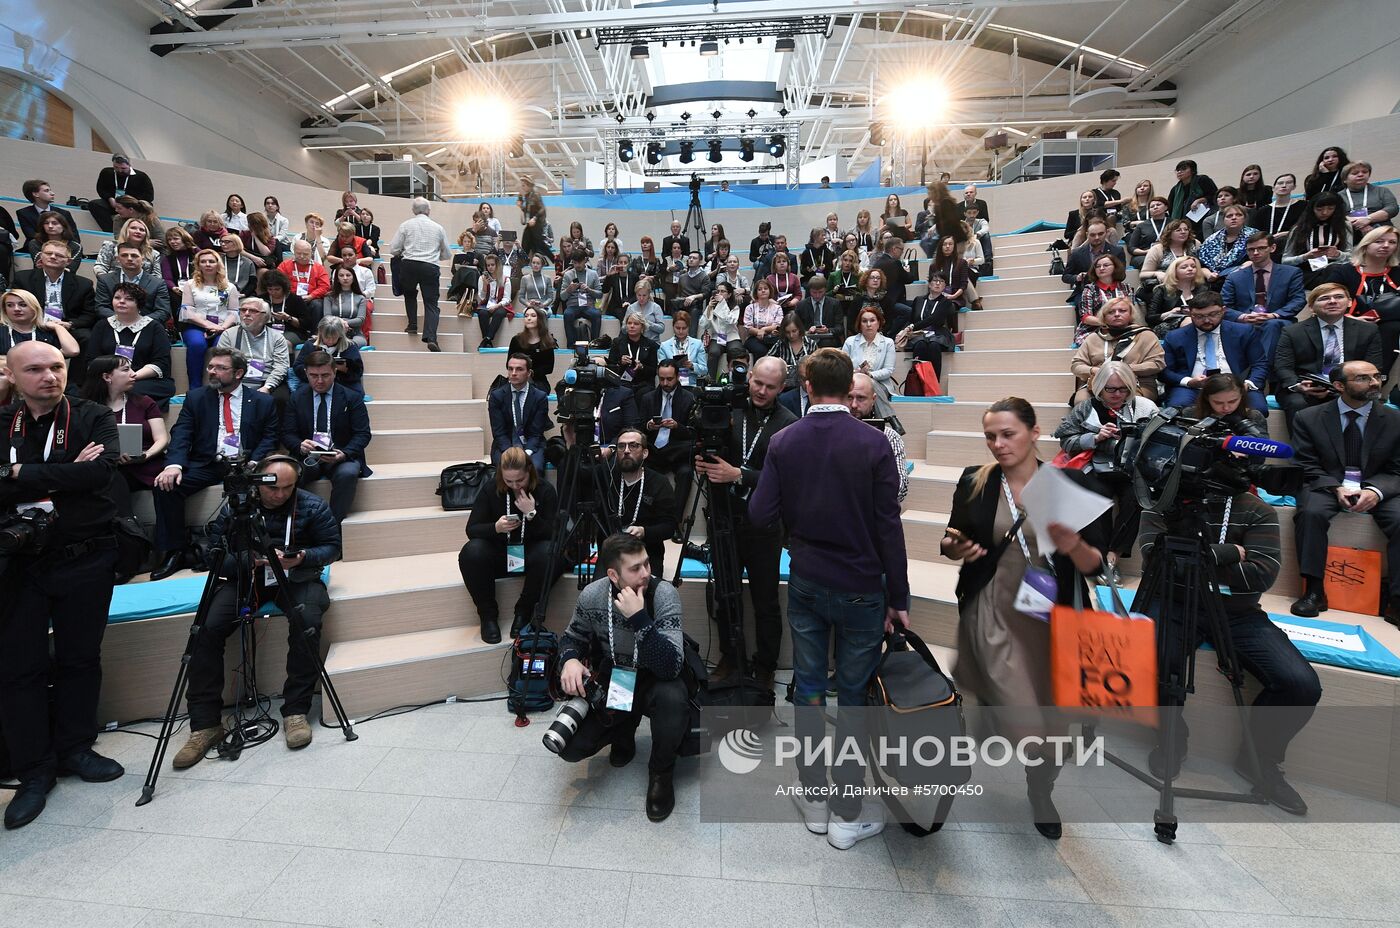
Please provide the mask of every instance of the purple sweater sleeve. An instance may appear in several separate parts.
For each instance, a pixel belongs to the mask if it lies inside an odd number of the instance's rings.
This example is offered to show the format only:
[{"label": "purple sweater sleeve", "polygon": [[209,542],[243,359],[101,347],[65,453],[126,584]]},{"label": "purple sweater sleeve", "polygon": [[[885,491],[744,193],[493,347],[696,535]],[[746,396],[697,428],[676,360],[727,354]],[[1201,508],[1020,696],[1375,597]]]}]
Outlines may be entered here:
[{"label": "purple sweater sleeve", "polygon": [[900,505],[898,498],[899,479],[893,453],[887,442],[882,441],[874,472],[874,502],[875,534],[878,553],[885,575],[887,606],[899,610],[908,610],[910,602],[908,566]]},{"label": "purple sweater sleeve", "polygon": [[751,524],[757,527],[765,527],[775,524],[781,516],[780,465],[783,433],[779,432],[773,436],[766,454],[757,485],[750,497],[748,508],[748,518]]}]

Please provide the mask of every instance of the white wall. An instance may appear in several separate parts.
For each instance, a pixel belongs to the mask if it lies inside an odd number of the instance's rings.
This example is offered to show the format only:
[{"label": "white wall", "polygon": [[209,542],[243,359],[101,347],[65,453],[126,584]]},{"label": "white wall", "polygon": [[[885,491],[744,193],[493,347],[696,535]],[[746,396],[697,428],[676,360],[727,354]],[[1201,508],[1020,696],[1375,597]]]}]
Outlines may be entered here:
[{"label": "white wall", "polygon": [[[1132,164],[1171,158],[1193,157],[1196,153],[1391,114],[1400,100],[1400,29],[1396,25],[1396,0],[1346,0],[1340,3],[1319,3],[1314,0],[1282,0],[1271,5],[1268,13],[1190,61],[1190,67],[1175,79],[1181,88],[1176,115],[1170,121],[1138,127],[1121,136],[1119,163]],[[1280,165],[1265,157],[1258,159],[1269,175],[1288,169],[1303,173],[1311,168],[1295,163]],[[1347,150],[1352,156],[1366,158],[1368,153]]]},{"label": "white wall", "polygon": [[[344,162],[325,154],[304,151],[299,140],[300,113],[286,104],[277,89],[241,76],[215,58],[202,55],[155,56],[147,49],[150,14],[130,0],[45,0],[41,3],[0,0],[7,28],[0,31],[0,67],[23,73],[24,52],[16,46],[16,33],[27,34],[55,49],[44,64],[53,70],[53,80],[43,82],[79,110],[79,149],[89,145],[81,124],[89,121],[112,145],[137,161],[146,160],[183,164],[286,181],[341,187],[346,181]],[[90,182],[80,190],[64,190],[90,197]]]}]

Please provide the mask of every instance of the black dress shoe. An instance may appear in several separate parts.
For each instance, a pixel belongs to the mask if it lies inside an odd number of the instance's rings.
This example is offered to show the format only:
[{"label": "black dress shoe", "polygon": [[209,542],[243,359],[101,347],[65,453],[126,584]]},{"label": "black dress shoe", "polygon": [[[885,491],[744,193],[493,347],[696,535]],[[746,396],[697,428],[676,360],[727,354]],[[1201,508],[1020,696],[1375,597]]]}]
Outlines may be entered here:
[{"label": "black dress shoe", "polygon": [[1300,617],[1315,617],[1321,612],[1327,611],[1328,603],[1320,583],[1317,586],[1308,590],[1304,596],[1294,602],[1290,608],[1291,613]]},{"label": "black dress shoe", "polygon": [[120,778],[125,772],[123,766],[115,760],[102,756],[90,748],[72,753],[58,761],[58,776],[77,776],[87,782],[109,782]]},{"label": "black dress shoe", "polygon": [[183,565],[183,552],[178,550],[164,553],[157,567],[151,573],[149,578],[153,581],[158,581],[169,577],[181,569]]},{"label": "black dress shoe", "polygon": [[441,351],[440,347],[436,341],[428,341],[425,343],[427,348],[430,352],[439,352]]},{"label": "black dress shoe", "polygon": [[491,644],[495,644],[501,642],[501,632],[497,618],[486,618],[482,617],[480,625],[480,632],[482,640],[486,643]]},{"label": "black dress shoe", "polygon": [[662,773],[650,772],[646,798],[646,813],[649,820],[653,822],[662,822],[672,813],[674,806],[674,794],[672,778],[672,772]]},{"label": "black dress shoe", "polygon": [[30,823],[42,813],[46,805],[46,795],[54,786],[56,781],[52,776],[46,776],[22,781],[6,808],[4,816],[4,824],[7,829],[17,829]]},{"label": "black dress shoe", "polygon": [[613,742],[609,756],[610,766],[617,768],[626,767],[634,758],[636,753],[635,734],[623,735],[619,734]]},{"label": "black dress shoe", "polygon": [[518,638],[522,630],[528,623],[525,617],[518,614],[514,616],[510,629],[510,636],[513,638]]},{"label": "black dress shoe", "polygon": [[417,334],[418,330],[417,326],[413,324],[409,324],[404,330],[404,334]]},{"label": "black dress shoe", "polygon": [[1259,761],[1260,777],[1256,779],[1250,775],[1244,756],[1242,754],[1235,759],[1234,771],[1253,786],[1255,793],[1268,799],[1270,803],[1293,815],[1302,816],[1307,814],[1308,807],[1304,799],[1285,779],[1278,765]]}]

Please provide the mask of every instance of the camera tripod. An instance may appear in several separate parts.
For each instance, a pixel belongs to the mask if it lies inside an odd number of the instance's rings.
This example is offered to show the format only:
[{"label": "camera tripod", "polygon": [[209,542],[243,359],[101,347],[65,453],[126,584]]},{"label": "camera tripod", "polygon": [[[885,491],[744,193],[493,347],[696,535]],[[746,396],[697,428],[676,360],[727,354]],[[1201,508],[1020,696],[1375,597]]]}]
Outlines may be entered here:
[{"label": "camera tripod", "polygon": [[[1169,845],[1175,840],[1178,822],[1174,805],[1177,797],[1263,805],[1269,801],[1260,794],[1177,787],[1173,781],[1185,746],[1178,743],[1177,733],[1187,696],[1195,691],[1196,653],[1202,629],[1216,651],[1218,669],[1229,683],[1236,708],[1244,708],[1243,672],[1230,632],[1221,592],[1208,566],[1214,561],[1206,535],[1205,500],[1177,500],[1146,564],[1134,601],[1138,612],[1151,611],[1156,620],[1159,693],[1163,722],[1158,732],[1158,749],[1164,773],[1161,779],[1134,766],[1119,756],[1105,750],[1105,759],[1159,792],[1159,804],[1154,813],[1154,831],[1158,841]],[[1247,770],[1256,783],[1259,778],[1259,760],[1248,721],[1242,726],[1243,754]],[[1085,725],[1085,736],[1092,740],[1093,725]],[[1229,524],[1228,500],[1222,522]]]},{"label": "camera tripod", "polygon": [[708,239],[708,232],[700,199],[700,192],[702,185],[698,175],[692,174],[689,188],[690,196],[687,214],[682,224],[682,233],[684,234],[693,229],[695,234],[693,250],[699,251],[704,254],[703,243]]},{"label": "camera tripod", "polygon": [[[229,492],[227,501],[231,514],[229,529],[222,545],[210,549],[211,565],[177,674],[147,775],[136,805],[141,806],[151,802],[189,680],[189,669],[197,642],[205,631],[216,592],[228,582],[236,589],[235,613],[239,628],[241,659],[232,723],[218,749],[220,756],[236,761],[244,748],[272,737],[278,726],[272,719],[244,718],[244,706],[259,704],[255,675],[256,568],[253,562],[254,555],[265,560],[276,581],[275,601],[295,633],[293,647],[301,647],[317,668],[324,700],[329,703],[347,742],[358,739],[302,616],[302,606],[291,599],[288,577],[256,511],[252,491]],[[221,582],[220,575],[226,558],[231,556],[234,564],[232,577]]]}]

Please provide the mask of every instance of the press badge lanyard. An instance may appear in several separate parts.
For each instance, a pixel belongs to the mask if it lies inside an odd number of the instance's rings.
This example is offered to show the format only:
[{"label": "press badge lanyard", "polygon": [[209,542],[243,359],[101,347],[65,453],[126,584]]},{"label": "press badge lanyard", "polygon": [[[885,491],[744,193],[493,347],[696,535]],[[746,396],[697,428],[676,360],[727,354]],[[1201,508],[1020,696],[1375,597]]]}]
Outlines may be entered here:
[{"label": "press badge lanyard", "polygon": [[[645,472],[643,468],[641,477],[637,483],[638,493],[633,516],[628,525],[636,525],[644,493]],[[624,478],[619,485],[619,494],[617,515],[620,521],[623,515],[625,494],[628,485]]]},{"label": "press badge lanyard", "polygon": [[1363,211],[1366,204],[1367,197],[1365,187],[1361,192],[1361,202],[1360,207],[1355,203],[1352,190],[1347,187],[1344,191],[1347,198],[1349,214],[1355,214],[1359,211]]},{"label": "press badge lanyard", "polygon": [[229,280],[234,281],[241,279],[241,269],[244,258],[240,254],[235,260],[232,274],[228,274],[228,263],[227,258],[224,258],[226,274]]},{"label": "press badge lanyard", "polygon": [[633,635],[633,643],[631,668],[616,667],[615,660],[613,598],[608,596],[608,617],[609,655],[614,661],[608,685],[606,706],[610,709],[628,712],[632,710],[636,686],[636,666],[638,658],[638,647],[635,631]]},{"label": "press badge lanyard", "polygon": [[[291,509],[285,527],[283,552],[285,553],[290,550],[292,533],[296,510],[296,500],[293,494]],[[277,578],[270,565],[264,567],[264,586],[274,586],[278,583]]]},{"label": "press badge lanyard", "polygon": [[747,467],[750,457],[755,450],[770,416],[763,417],[762,421],[757,423],[757,432],[752,443],[748,443],[747,431],[748,421],[746,415],[742,421],[741,432],[741,447],[744,451],[742,465]]},{"label": "press badge lanyard", "polygon": [[[1016,610],[1031,618],[1048,622],[1058,591],[1058,580],[1051,571],[1035,566],[1021,526],[1025,520],[1018,517],[1014,525],[1014,532],[1026,562],[1026,568],[1015,597],[1014,603]],[[1014,514],[1018,512],[1009,483],[1003,474],[1001,485],[1010,510]],[[1050,563],[1048,555],[1045,560]]]},{"label": "press badge lanyard", "polygon": [[1160,239],[1162,231],[1165,227],[1167,220],[1163,219],[1160,226],[1157,221],[1149,218],[1148,221],[1153,230],[1153,239]]},{"label": "press badge lanyard", "polygon": [[[61,401],[64,408],[65,426],[62,431],[57,430],[57,410],[55,410],[54,419],[49,429],[44,449],[43,460],[48,461],[55,443],[56,436],[60,449],[66,449],[71,426],[71,404],[66,397]],[[9,452],[11,465],[18,464],[18,449],[15,441],[16,437],[22,440],[26,435],[27,427],[24,421],[26,406],[21,406],[17,411],[12,422],[11,433],[11,442]]]}]

